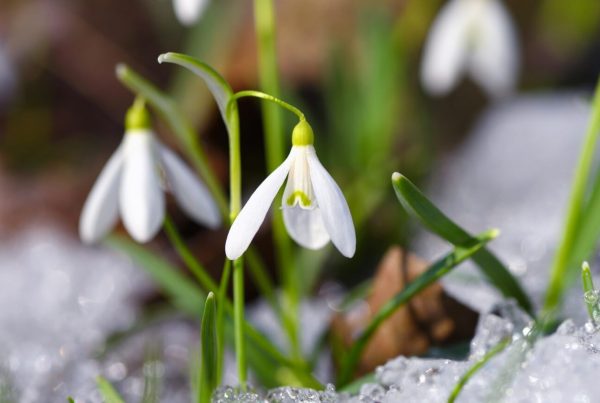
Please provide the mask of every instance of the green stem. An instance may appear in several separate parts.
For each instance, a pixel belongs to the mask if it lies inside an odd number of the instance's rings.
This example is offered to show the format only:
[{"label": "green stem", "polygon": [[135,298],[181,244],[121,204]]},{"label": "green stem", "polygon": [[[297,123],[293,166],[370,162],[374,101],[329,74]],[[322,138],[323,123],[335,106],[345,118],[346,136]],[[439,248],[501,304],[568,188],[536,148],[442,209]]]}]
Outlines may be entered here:
[{"label": "green stem", "polygon": [[[293,113],[301,120],[305,120],[305,116],[303,112],[298,108],[276,97],[259,91],[253,90],[244,90],[236,93],[232,96],[231,100],[235,100],[239,99],[243,97],[253,97],[269,101],[282,107],[288,110]],[[275,169],[276,168],[281,161],[275,165]],[[280,154],[283,155],[283,152]]]},{"label": "green stem", "polygon": [[454,388],[451,394],[448,399],[447,403],[453,403],[456,399],[462,390],[464,386],[473,376],[476,373],[492,358],[504,350],[508,346],[510,345],[511,339],[507,338],[494,346],[465,373],[460,379]]},{"label": "green stem", "polygon": [[224,316],[225,311],[224,309],[227,298],[227,291],[229,284],[229,280],[231,276],[231,261],[227,259],[225,261],[218,293],[217,316],[216,320],[219,344],[218,342],[217,361],[217,385],[221,385],[224,367],[224,345],[223,340],[225,339]]},{"label": "green stem", "polygon": [[244,338],[244,329],[243,325],[244,321],[244,283],[243,260],[241,257],[233,261],[233,275],[234,297],[234,333],[238,375],[240,385],[243,390],[246,390],[247,371]]},{"label": "green stem", "polygon": [[543,311],[543,316],[554,317],[561,303],[566,283],[571,255],[580,225],[581,214],[584,208],[584,198],[596,148],[598,137],[600,133],[600,81],[597,86],[592,104],[592,115],[584,142],[574,179],[571,194],[565,225],[560,246],[556,253],[551,272],[551,276],[546,295]]},{"label": "green stem", "polygon": [[[244,273],[243,256],[233,261],[233,284],[234,322],[234,334],[237,363],[238,380],[242,391],[246,389],[247,372],[244,336]],[[229,130],[230,170],[230,221],[232,224],[241,209],[241,164],[240,141],[239,116],[237,102],[229,102],[227,106],[227,118]]]}]

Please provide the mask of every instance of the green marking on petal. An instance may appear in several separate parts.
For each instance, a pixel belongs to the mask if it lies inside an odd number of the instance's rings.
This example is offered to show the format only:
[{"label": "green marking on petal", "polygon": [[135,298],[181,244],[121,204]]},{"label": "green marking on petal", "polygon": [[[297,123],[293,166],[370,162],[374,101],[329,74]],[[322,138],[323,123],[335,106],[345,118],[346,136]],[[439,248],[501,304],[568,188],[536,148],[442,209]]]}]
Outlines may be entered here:
[{"label": "green marking on petal", "polygon": [[290,195],[286,201],[286,202],[289,206],[293,206],[295,203],[298,199],[300,203],[303,207],[307,207],[311,206],[312,202],[310,198],[303,192],[299,190],[296,190]]}]

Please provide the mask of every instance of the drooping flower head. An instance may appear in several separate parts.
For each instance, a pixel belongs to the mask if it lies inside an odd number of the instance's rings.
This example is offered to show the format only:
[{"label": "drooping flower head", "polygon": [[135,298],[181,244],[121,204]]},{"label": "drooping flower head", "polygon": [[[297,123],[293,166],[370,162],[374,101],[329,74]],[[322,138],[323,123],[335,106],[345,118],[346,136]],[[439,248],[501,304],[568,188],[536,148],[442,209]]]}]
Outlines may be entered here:
[{"label": "drooping flower head", "polygon": [[173,4],[176,17],[182,25],[189,26],[195,23],[200,17],[203,13],[205,9],[208,4],[208,0],[173,0]]},{"label": "drooping flower head", "polygon": [[433,95],[442,95],[450,91],[457,83],[463,73],[469,74],[492,97],[499,97],[509,94],[514,87],[517,79],[519,58],[519,51],[514,27],[510,17],[500,0],[449,0],[444,6],[435,20],[429,34],[424,51],[424,57],[421,68],[421,79],[426,90]]},{"label": "drooping flower head", "polygon": [[225,248],[227,257],[233,261],[243,254],[256,234],[281,186],[287,177],[287,183],[284,190],[281,205],[285,227],[291,237],[300,245],[309,249],[320,249],[331,241],[344,256],[352,257],[355,251],[356,239],[352,218],[346,201],[341,191],[333,179],[322,165],[317,157],[313,144],[314,135],[311,127],[305,120],[301,120],[293,130],[291,151],[285,161],[263,181],[252,195],[232,225],[227,238]]},{"label": "drooping flower head", "polygon": [[122,142],[101,172],[86,201],[80,218],[79,229],[81,239],[86,243],[94,243],[102,239],[115,226],[120,215],[127,231],[137,242],[146,242],[153,238],[159,230],[163,222],[165,214],[165,199],[163,189],[169,190],[174,196],[181,208],[194,220],[211,228],[217,228],[221,222],[218,208],[206,187],[180,159],[175,153],[160,143],[151,129],[150,117],[142,102],[136,101],[126,115],[126,131]]}]

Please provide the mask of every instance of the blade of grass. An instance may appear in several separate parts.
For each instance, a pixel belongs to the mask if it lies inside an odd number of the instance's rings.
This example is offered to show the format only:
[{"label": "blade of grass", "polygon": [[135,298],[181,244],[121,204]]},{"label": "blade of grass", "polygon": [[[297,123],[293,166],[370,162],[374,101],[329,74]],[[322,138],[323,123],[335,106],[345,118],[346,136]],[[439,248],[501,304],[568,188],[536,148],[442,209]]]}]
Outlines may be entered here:
[{"label": "blade of grass", "polygon": [[554,259],[549,283],[543,308],[544,316],[555,316],[557,310],[561,304],[566,285],[565,279],[576,266],[570,265],[574,246],[582,221],[582,212],[584,208],[584,200],[594,156],[600,133],[600,80],[597,85],[592,104],[592,113],[573,181],[570,199],[561,240]]},{"label": "blade of grass", "polygon": [[[405,176],[395,172],[392,176],[392,183],[398,199],[404,208],[420,220],[422,224],[432,232],[456,246],[467,247],[477,241],[471,235],[451,220],[440,210],[411,182]],[[495,255],[486,248],[482,248],[478,253],[473,256],[473,260],[479,267],[487,278],[505,297],[514,298],[525,311],[532,314],[532,304],[517,280]]]},{"label": "blade of grass", "polygon": [[453,403],[455,401],[465,385],[474,375],[477,372],[490,360],[495,356],[501,352],[510,344],[511,340],[510,338],[507,338],[497,344],[492,348],[480,359],[468,369],[468,370],[459,380],[453,389],[448,399],[448,403]]},{"label": "blade of grass", "polygon": [[115,389],[110,382],[108,382],[104,377],[99,376],[96,380],[97,386],[99,391],[103,398],[106,403],[125,403],[125,400],[121,396]]},{"label": "blade of grass", "polygon": [[599,315],[598,298],[598,291],[594,287],[594,286],[590,269],[588,262],[583,262],[581,274],[582,278],[582,285],[584,293],[584,300],[586,304],[587,309],[590,320],[593,324],[596,324],[596,319]]},{"label": "blade of grass", "polygon": [[218,379],[217,370],[218,366],[217,361],[219,341],[217,337],[215,296],[214,293],[210,292],[205,302],[204,311],[201,324],[201,355],[200,384],[199,403],[210,403],[212,393],[218,385]]},{"label": "blade of grass", "polygon": [[[591,193],[586,203],[580,222],[580,226],[577,233],[577,238],[573,245],[569,266],[577,266],[584,260],[590,259],[597,245],[598,240],[600,237],[600,172],[597,172],[595,180],[591,190]],[[574,276],[569,276],[569,281]]]},{"label": "blade of grass", "polygon": [[456,246],[454,250],[441,259],[430,265],[428,269],[385,304],[375,315],[371,321],[353,344],[342,365],[338,381],[338,385],[344,385],[349,382],[354,372],[362,353],[373,335],[382,323],[399,308],[424,289],[442,277],[447,274],[465,260],[473,256],[480,250],[490,241],[498,235],[498,230],[490,230],[474,238],[476,242],[468,247]]},{"label": "blade of grass", "polygon": [[160,396],[161,378],[160,372],[163,365],[160,359],[160,344],[155,342],[148,344],[147,348],[146,357],[143,365],[144,383],[144,388],[141,403],[159,403]]}]

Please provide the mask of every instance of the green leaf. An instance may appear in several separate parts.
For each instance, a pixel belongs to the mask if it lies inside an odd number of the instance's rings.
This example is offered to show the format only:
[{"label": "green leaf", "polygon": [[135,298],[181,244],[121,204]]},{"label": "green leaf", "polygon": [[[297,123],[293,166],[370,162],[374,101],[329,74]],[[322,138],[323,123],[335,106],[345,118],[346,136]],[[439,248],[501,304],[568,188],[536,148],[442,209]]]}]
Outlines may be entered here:
[{"label": "green leaf", "polygon": [[217,371],[218,367],[217,360],[219,340],[217,338],[215,297],[214,293],[210,292],[205,302],[204,311],[201,324],[201,352],[202,356],[201,360],[200,381],[200,394],[199,403],[210,403],[210,399],[213,391],[218,386],[217,381],[218,380]]},{"label": "green leaf", "polygon": [[96,381],[97,382],[97,386],[105,402],[106,403],[125,403],[124,399],[121,396],[107,380],[103,377],[99,376]]},{"label": "green leaf", "polygon": [[582,285],[584,293],[584,298],[588,312],[589,317],[592,323],[596,324],[596,318],[599,316],[598,313],[599,308],[598,303],[598,298],[597,291],[594,286],[589,264],[583,261],[581,274],[582,278]]},{"label": "green leaf", "polygon": [[429,266],[427,270],[386,303],[375,315],[369,324],[363,331],[352,346],[343,363],[338,382],[338,385],[345,385],[350,379],[355,370],[357,364],[364,349],[381,324],[398,309],[431,284],[447,274],[465,260],[473,256],[485,246],[490,241],[498,235],[498,230],[490,230],[474,238],[474,243],[467,247],[456,246],[454,250],[441,259]]},{"label": "green leaf", "polygon": [[124,64],[119,64],[116,69],[117,78],[127,87],[136,94],[144,98],[150,106],[154,108],[170,127],[180,144],[182,150],[190,160],[205,182],[214,197],[225,220],[229,217],[228,205],[223,191],[217,178],[214,174],[208,162],[208,158],[199,142],[197,134],[193,127],[172,99],[150,82]]},{"label": "green leaf", "polygon": [[452,391],[450,396],[447,403],[453,403],[456,399],[462,390],[465,385],[474,375],[477,372],[492,358],[501,352],[509,345],[512,339],[508,338],[503,340],[499,343],[490,349],[482,358],[477,361],[469,369],[459,380]]},{"label": "green leaf", "polygon": [[[574,260],[574,250],[579,253],[576,247],[577,241],[584,241],[587,245],[580,250],[584,255],[589,249],[589,245],[595,243],[598,235],[595,229],[585,229],[585,223],[590,217],[594,220],[599,220],[589,208],[586,211],[585,200],[585,194],[589,184],[595,151],[600,133],[600,80],[597,85],[592,105],[592,111],[581,153],[575,173],[561,242],[557,250],[551,271],[550,281],[547,290],[542,315],[547,317],[554,316],[562,301],[563,295],[568,283],[565,279],[572,278],[571,274],[578,269],[579,262]],[[584,211],[588,212],[587,216],[583,215]]]},{"label": "green leaf", "polygon": [[593,253],[597,245],[598,240],[600,237],[600,172],[598,172],[592,188],[591,193],[583,211],[578,230],[576,240],[573,244],[573,248],[571,254],[569,266],[578,266],[580,262],[589,259]]},{"label": "green leaf", "polygon": [[159,64],[164,62],[176,64],[186,68],[203,79],[215,99],[223,120],[230,131],[228,115],[228,105],[234,92],[224,78],[209,65],[197,59],[187,55],[170,52],[162,54],[158,57]]},{"label": "green leaf", "polygon": [[146,355],[143,366],[144,382],[144,388],[141,403],[159,403],[160,396],[161,376],[160,372],[163,364],[160,357],[160,345],[156,343],[150,343],[147,348]]},{"label": "green leaf", "polygon": [[[392,183],[398,199],[404,208],[420,220],[422,224],[432,232],[456,246],[467,247],[477,242],[471,235],[452,221],[431,202],[426,197],[416,186],[400,173],[393,173],[392,178]],[[532,314],[532,305],[528,297],[517,280],[495,255],[486,248],[483,248],[472,258],[490,282],[506,297],[515,299],[523,309]]]}]

